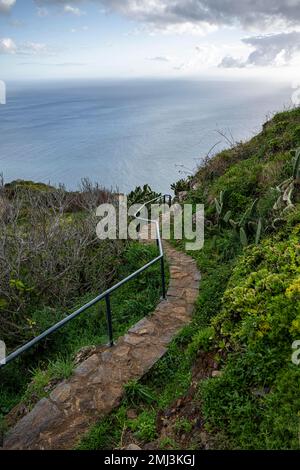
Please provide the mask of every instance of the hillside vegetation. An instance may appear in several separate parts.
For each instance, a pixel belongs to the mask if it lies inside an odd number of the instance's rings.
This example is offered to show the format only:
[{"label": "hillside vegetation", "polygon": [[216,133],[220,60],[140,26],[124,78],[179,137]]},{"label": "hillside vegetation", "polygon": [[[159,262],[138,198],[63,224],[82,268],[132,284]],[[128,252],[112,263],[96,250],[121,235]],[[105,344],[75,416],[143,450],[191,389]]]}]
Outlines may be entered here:
[{"label": "hillside vegetation", "polygon": [[[85,180],[78,192],[69,192],[63,187],[54,188],[44,184],[27,181],[16,181],[8,184],[0,183],[0,339],[6,341],[8,353],[30,340],[89,301],[157,256],[157,246],[146,246],[133,241],[99,240],[96,234],[96,226],[99,220],[96,216],[96,209],[100,203],[116,203],[116,195]],[[44,340],[17,359],[0,370],[0,419],[19,403],[13,414],[20,418],[42,397],[47,396],[59,380],[70,376],[74,367],[74,361],[84,348],[104,345],[108,342],[105,301],[87,311]],[[156,264],[133,281],[123,286],[111,296],[114,335],[115,339],[154,308],[160,297],[161,290],[160,267]],[[7,420],[11,425],[14,420],[10,415]]]},{"label": "hillside vegetation", "polygon": [[[173,186],[176,191],[186,190],[186,202],[205,203],[206,227],[204,250],[189,253],[196,258],[203,277],[193,322],[173,342],[167,354],[141,382],[128,384],[125,398],[119,409],[97,425],[83,441],[80,448],[93,449],[121,447],[133,441],[147,449],[299,449],[300,393],[300,367],[291,361],[293,341],[300,340],[300,154],[300,108],[276,114],[263,128],[262,132],[246,143],[240,143],[205,161],[194,176]],[[184,249],[184,243],[173,241],[179,249]]]}]

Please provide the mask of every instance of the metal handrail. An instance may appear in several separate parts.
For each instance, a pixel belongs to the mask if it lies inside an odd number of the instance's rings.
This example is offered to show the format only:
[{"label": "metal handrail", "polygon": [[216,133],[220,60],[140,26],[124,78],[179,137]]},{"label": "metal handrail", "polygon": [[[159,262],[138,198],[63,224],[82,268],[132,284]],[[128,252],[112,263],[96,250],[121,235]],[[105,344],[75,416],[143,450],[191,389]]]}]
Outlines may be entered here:
[{"label": "metal handrail", "polygon": [[159,255],[142,267],[99,295],[89,302],[36,337],[7,356],[4,363],[0,365],[0,369],[14,360],[45,338],[59,329],[82,313],[98,303],[105,298],[106,304],[106,309],[109,343],[110,347],[114,346],[112,322],[112,316],[110,300],[110,295],[119,288],[139,275],[155,264],[160,261],[161,263],[162,289],[162,293],[164,300],[166,297],[165,270],[164,269],[164,253],[158,220],[146,219],[139,216],[140,212],[149,204],[162,198],[166,201],[167,197],[171,202],[171,196],[167,194],[162,196],[159,196],[143,204],[134,215],[135,218],[144,222],[151,223],[155,223],[156,228],[157,244],[159,248]]}]

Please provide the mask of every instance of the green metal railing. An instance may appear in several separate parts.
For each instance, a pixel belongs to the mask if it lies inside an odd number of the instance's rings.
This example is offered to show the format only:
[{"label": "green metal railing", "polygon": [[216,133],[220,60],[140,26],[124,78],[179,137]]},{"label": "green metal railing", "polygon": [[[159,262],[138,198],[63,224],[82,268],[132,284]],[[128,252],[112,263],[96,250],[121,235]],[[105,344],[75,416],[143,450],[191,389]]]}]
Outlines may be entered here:
[{"label": "green metal railing", "polygon": [[30,349],[38,343],[50,335],[58,330],[78,316],[103,300],[105,300],[106,306],[107,327],[109,340],[109,344],[112,348],[114,344],[113,334],[112,315],[110,297],[112,293],[128,282],[132,280],[158,262],[162,263],[161,264],[162,296],[165,300],[166,296],[166,287],[164,261],[165,256],[160,232],[159,220],[155,220],[147,219],[140,217],[140,212],[148,205],[163,198],[164,204],[168,200],[169,207],[172,199],[170,195],[163,195],[146,202],[139,209],[135,214],[134,217],[142,222],[153,223],[156,227],[156,237],[159,250],[159,255],[148,263],[113,286],[80,308],[45,331],[7,356],[4,364],[0,364],[0,368],[11,362]]}]

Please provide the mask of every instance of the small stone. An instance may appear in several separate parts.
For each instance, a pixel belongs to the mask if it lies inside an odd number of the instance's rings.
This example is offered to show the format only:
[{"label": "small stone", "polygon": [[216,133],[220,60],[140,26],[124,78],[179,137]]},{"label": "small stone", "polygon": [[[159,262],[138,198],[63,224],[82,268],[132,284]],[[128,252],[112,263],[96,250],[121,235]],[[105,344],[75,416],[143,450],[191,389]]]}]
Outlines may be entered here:
[{"label": "small stone", "polygon": [[125,449],[126,450],[133,451],[137,451],[142,450],[138,445],[134,444],[132,444],[128,445]]},{"label": "small stone", "polygon": [[86,346],[88,347],[83,347],[83,348],[79,350],[74,359],[74,363],[75,365],[79,364],[92,355],[96,352],[96,346]]},{"label": "small stone", "polygon": [[212,377],[221,377],[223,374],[223,372],[221,371],[216,370],[212,372]]},{"label": "small stone", "polygon": [[124,337],[124,342],[131,345],[135,346],[144,341],[144,338],[133,334],[126,334]]},{"label": "small stone", "polygon": [[144,334],[148,332],[151,333],[154,331],[154,328],[152,323],[146,318],[145,318],[141,320],[131,328],[129,329],[128,333]]},{"label": "small stone", "polygon": [[74,376],[80,377],[84,377],[88,375],[94,370],[95,370],[99,363],[99,357],[95,354],[94,354],[87,359],[78,366],[77,367],[74,371]]},{"label": "small stone", "polygon": [[63,384],[58,385],[53,391],[50,396],[50,399],[53,401],[62,403],[66,401],[70,396],[71,392],[71,387],[70,385],[66,383],[61,383]]},{"label": "small stone", "polygon": [[158,448],[158,444],[157,441],[153,441],[148,443],[143,446],[143,450],[156,450]]},{"label": "small stone", "polygon": [[138,415],[137,414],[136,410],[132,409],[129,409],[127,412],[127,418],[131,420],[132,420],[136,419]]},{"label": "small stone", "polygon": [[136,332],[138,333],[136,334],[143,335],[149,334],[149,330],[146,328],[144,328],[142,329]]}]

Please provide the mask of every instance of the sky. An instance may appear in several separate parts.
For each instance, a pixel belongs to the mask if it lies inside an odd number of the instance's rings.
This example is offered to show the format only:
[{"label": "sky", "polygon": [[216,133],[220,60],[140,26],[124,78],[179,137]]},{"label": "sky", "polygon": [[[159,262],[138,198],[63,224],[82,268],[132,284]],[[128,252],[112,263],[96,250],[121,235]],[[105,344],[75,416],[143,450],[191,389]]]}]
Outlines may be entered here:
[{"label": "sky", "polygon": [[288,80],[296,85],[300,83],[300,0],[60,0],[0,0],[0,80],[10,80],[93,78],[168,77],[213,77],[220,79],[235,77],[263,77],[276,80]]}]

